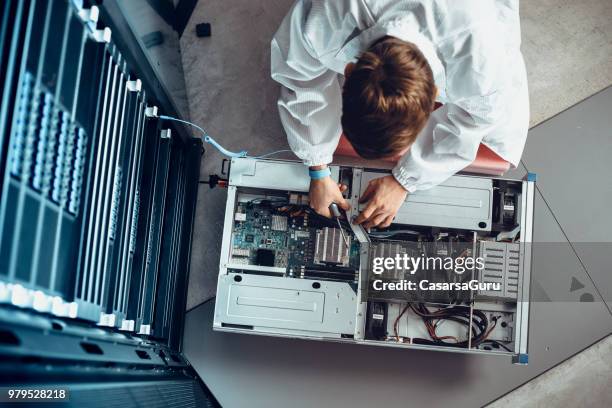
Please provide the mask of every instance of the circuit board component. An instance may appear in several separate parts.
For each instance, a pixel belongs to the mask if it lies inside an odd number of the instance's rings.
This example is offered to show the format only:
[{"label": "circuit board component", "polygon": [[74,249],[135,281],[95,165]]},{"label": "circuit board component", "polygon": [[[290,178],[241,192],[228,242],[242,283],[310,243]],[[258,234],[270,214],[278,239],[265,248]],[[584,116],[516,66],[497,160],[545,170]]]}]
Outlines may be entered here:
[{"label": "circuit board component", "polygon": [[272,215],[271,218],[271,229],[274,231],[286,231],[287,229],[287,217],[279,215]]},{"label": "circuit board component", "polygon": [[338,228],[333,227],[333,221],[321,217],[309,223],[312,218],[304,208],[293,204],[275,204],[251,200],[237,205],[234,221],[230,264],[242,267],[236,269],[252,274],[263,273],[280,273],[269,269],[284,269],[287,277],[310,279],[344,281],[353,283],[357,281],[357,273],[359,262],[359,243],[349,236],[347,244]]},{"label": "circuit board component", "polygon": [[333,264],[344,266],[349,264],[350,237],[348,237],[348,246],[345,241],[339,228],[334,228],[326,227],[320,230],[317,230],[316,237],[316,241],[314,259],[316,263]]}]

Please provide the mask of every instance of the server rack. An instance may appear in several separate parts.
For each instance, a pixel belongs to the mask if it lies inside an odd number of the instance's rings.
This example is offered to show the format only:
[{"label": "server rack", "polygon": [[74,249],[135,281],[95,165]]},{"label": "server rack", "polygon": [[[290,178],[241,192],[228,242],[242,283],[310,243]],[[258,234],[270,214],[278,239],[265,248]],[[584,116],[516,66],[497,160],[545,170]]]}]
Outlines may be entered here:
[{"label": "server rack", "polygon": [[[107,10],[75,0],[7,0],[0,5],[0,81],[2,88],[0,113],[0,385],[67,384],[72,389],[71,404],[106,402],[95,398],[110,390],[128,405],[139,404],[146,395],[158,397],[150,401],[161,405],[176,398],[201,405],[216,406],[214,398],[180,353],[192,232],[202,147],[202,142],[156,119],[159,113],[174,113],[157,84],[149,78],[140,79],[138,74],[146,71],[128,47],[119,48],[108,25],[117,25]],[[130,42],[126,37],[117,39],[124,45]]]}]

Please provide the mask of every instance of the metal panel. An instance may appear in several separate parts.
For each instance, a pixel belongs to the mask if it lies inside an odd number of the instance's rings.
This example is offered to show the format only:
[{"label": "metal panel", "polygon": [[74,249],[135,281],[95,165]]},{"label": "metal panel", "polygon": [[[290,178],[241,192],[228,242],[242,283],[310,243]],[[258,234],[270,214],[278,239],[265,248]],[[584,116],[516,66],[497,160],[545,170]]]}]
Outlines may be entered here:
[{"label": "metal panel", "polygon": [[118,307],[125,286],[126,272],[122,265],[122,251],[128,236],[124,233],[129,219],[128,214],[130,180],[134,169],[132,165],[135,149],[139,146],[138,142],[139,138],[138,130],[140,109],[138,81],[130,81],[125,85],[128,92],[125,108],[125,115],[122,130],[123,135],[117,156],[116,167],[111,204],[108,237],[108,248],[104,266],[104,270],[107,275],[108,288],[103,298],[104,303],[105,323],[112,326],[119,326],[124,315]]},{"label": "metal panel", "polygon": [[279,326],[285,328],[302,328],[306,325],[313,323],[319,324],[323,322],[323,313],[325,297],[324,293],[313,291],[302,291],[294,289],[284,289],[272,287],[263,287],[232,284],[229,289],[227,313],[229,318],[250,318],[250,324],[266,326]]},{"label": "metal panel", "polygon": [[107,232],[106,221],[108,204],[114,183],[112,175],[114,170],[111,165],[116,151],[116,135],[113,130],[121,110],[123,99],[123,73],[120,67],[120,57],[111,45],[107,45],[105,55],[104,89],[103,100],[101,107],[101,116],[97,126],[91,160],[93,166],[90,170],[88,196],[85,240],[89,244],[84,249],[82,255],[80,291],[77,291],[77,299],[82,302],[80,316],[87,319],[98,321],[102,309],[101,288],[104,284],[102,280],[101,258],[104,254]]},{"label": "metal panel", "polygon": [[159,125],[158,121],[147,118],[144,124],[144,150],[141,162],[140,183],[137,192],[137,207],[136,216],[137,221],[134,225],[132,241],[133,262],[127,310],[127,318],[136,322],[136,328],[140,323],[139,319],[142,315],[143,299],[146,295],[144,284],[146,280],[147,266],[151,214],[152,200],[156,177],[160,140]]},{"label": "metal panel", "polygon": [[251,325],[255,331],[267,331],[273,328],[281,328],[287,332],[294,330],[306,336],[325,337],[339,337],[343,334],[353,335],[355,328],[355,316],[356,294],[347,283],[320,281],[320,289],[314,290],[311,281],[298,279],[243,274],[239,282],[234,280],[235,273],[219,276],[219,288],[217,294],[217,314],[214,327],[221,328],[228,325]]},{"label": "metal panel", "polygon": [[[491,231],[491,226],[493,195],[492,179],[477,177],[453,176],[443,183],[428,190],[414,192],[408,195],[405,202],[399,210],[395,218],[395,223],[414,225],[430,226],[474,230]],[[383,173],[364,171],[361,178],[361,183],[359,187],[359,196],[363,194],[369,182],[375,178],[382,177]],[[368,204],[359,204],[360,211]]]},{"label": "metal panel", "polygon": [[[84,177],[86,187],[82,189],[84,212],[82,216],[83,221],[79,233],[81,242],[88,243],[80,246],[78,256],[78,274],[75,282],[74,299],[81,304],[79,317],[97,320],[99,316],[99,309],[93,310],[84,304],[89,304],[90,300],[88,287],[93,278],[89,260],[90,253],[92,249],[89,244],[92,238],[93,218],[97,205],[97,190],[100,180],[98,175],[99,169],[99,153],[105,140],[98,135],[99,129],[105,125],[108,106],[108,101],[112,88],[112,72],[113,68],[112,57],[106,44],[94,45],[95,43],[86,48],[85,56],[98,55],[99,66],[98,70],[99,74],[98,87],[95,97],[91,96],[79,96],[75,114],[85,120],[93,114],[95,119],[90,121],[89,127],[91,134],[96,136],[90,138],[88,145],[87,165]],[[87,89],[84,81],[80,89]]]},{"label": "metal panel", "polygon": [[127,87],[127,79],[123,71],[120,76],[120,82],[119,87],[120,91],[119,98],[119,102],[116,107],[115,118],[111,133],[113,141],[112,154],[109,159],[106,178],[107,184],[103,202],[101,232],[100,250],[98,258],[96,262],[96,268],[99,279],[99,287],[96,292],[96,303],[100,303],[103,309],[107,309],[107,295],[109,281],[114,279],[114,274],[118,271],[114,268],[110,269],[108,266],[109,251],[111,251],[114,243],[118,202],[120,199],[119,192],[122,181],[122,174],[119,162],[119,158],[122,152],[121,147],[125,144],[123,140],[126,136],[123,129],[125,116],[125,107],[127,99],[129,93]]},{"label": "metal panel", "polygon": [[[167,184],[168,180],[168,172],[170,161],[170,151],[171,147],[169,134],[169,130],[162,130],[160,136],[161,137],[158,155],[158,162],[151,204],[151,213],[147,238],[145,273],[145,279],[143,283],[143,296],[141,300],[139,319],[142,325],[151,326],[153,319],[154,306],[156,301],[156,295],[158,280],[162,225],[165,213]],[[152,334],[151,330],[146,334]]]},{"label": "metal panel", "polygon": [[495,298],[513,300],[517,299],[520,274],[519,262],[520,250],[519,243],[510,243],[486,241],[481,241],[479,247],[479,256],[484,257],[484,267],[480,272],[479,281],[485,283],[490,283],[499,284],[501,288],[499,291],[493,290],[482,290],[478,292],[478,296],[485,296]]},{"label": "metal panel", "polygon": [[116,266],[120,269],[119,276],[119,286],[117,292],[117,296],[114,301],[114,309],[121,319],[126,316],[127,310],[127,305],[131,279],[135,241],[139,210],[139,187],[141,179],[141,171],[144,152],[145,118],[145,110],[146,106],[144,100],[145,96],[143,91],[138,101],[136,116],[136,127],[133,132],[134,138],[132,153],[129,158],[129,171],[126,180],[126,187],[125,200],[126,204],[125,211],[123,215],[123,227],[120,232],[121,236],[120,246],[118,249],[119,264]]},{"label": "metal panel", "polygon": [[176,279],[179,274],[178,266],[181,238],[181,225],[180,221],[184,208],[184,178],[185,174],[184,161],[184,151],[173,146],[169,168],[165,215],[162,225],[158,283],[155,296],[156,300],[152,326],[155,336],[167,338],[170,331],[170,321],[175,298]]},{"label": "metal panel", "polygon": [[536,188],[535,181],[524,181],[522,185],[521,208],[521,229],[522,233],[520,245],[521,271],[522,277],[519,281],[517,301],[516,319],[515,352],[517,355],[516,363],[523,364],[527,364],[528,352],[528,337],[530,305],[530,296],[532,273],[531,268],[532,256],[534,214],[535,190]]},{"label": "metal panel", "polygon": [[[273,189],[302,192],[308,192],[310,180],[307,167],[300,163],[296,162],[257,159],[249,158],[234,158],[231,162],[231,167],[229,183],[231,185],[243,187],[252,187]],[[330,166],[333,179],[338,180],[339,170],[338,166]]]},{"label": "metal panel", "polygon": [[[108,406],[108,396],[112,394],[115,402],[120,401],[128,406],[166,407],[170,404],[215,407],[219,406],[182,355],[162,344],[143,340],[136,337],[75,322],[47,318],[32,312],[17,312],[13,310],[0,308],[0,328],[4,339],[11,339],[0,344],[0,383],[4,386],[18,386],[33,389],[61,388],[66,390],[66,397],[61,405],[75,407]],[[19,364],[25,360],[27,364]]]},{"label": "metal panel", "polygon": [[182,207],[180,211],[180,229],[177,246],[176,270],[171,293],[171,308],[169,308],[166,323],[169,327],[168,345],[174,349],[182,349],[183,324],[184,324],[190,265],[191,245],[197,201],[201,158],[204,152],[201,139],[193,139],[185,146],[183,163],[185,171],[181,177],[181,199]]}]

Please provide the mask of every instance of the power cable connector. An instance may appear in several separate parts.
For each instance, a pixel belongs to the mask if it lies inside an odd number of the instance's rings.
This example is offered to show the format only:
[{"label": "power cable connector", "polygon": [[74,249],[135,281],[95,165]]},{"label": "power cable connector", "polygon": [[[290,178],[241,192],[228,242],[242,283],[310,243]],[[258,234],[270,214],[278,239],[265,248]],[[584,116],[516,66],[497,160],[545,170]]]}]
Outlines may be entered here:
[{"label": "power cable connector", "polygon": [[228,186],[228,180],[220,177],[219,176],[215,174],[210,174],[208,180],[202,180],[198,182],[201,184],[208,184],[211,189],[217,186],[225,188]]}]

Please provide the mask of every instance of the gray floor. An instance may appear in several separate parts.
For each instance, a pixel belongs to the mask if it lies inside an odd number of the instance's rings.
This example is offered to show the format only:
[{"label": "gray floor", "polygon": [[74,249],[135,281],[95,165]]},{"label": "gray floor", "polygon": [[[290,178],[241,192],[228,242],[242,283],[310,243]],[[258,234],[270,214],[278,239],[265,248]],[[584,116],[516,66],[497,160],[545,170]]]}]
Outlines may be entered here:
[{"label": "gray floor", "polygon": [[545,408],[552,407],[603,407],[612,405],[612,394],[610,390],[612,386],[612,335],[608,337],[568,360],[492,403],[488,408],[499,408],[512,407],[516,408],[539,407]]},{"label": "gray floor", "polygon": [[[243,406],[246,400],[250,406],[311,406],[314,400],[321,406],[362,406],[432,402],[430,394],[436,395],[435,405],[479,406],[495,399],[612,332],[612,318],[608,310],[612,296],[612,273],[606,257],[611,251],[612,216],[608,214],[612,197],[611,130],[612,88],[531,130],[522,167],[512,172],[516,176],[528,170],[539,173],[535,233],[534,297],[530,333],[530,366],[516,368],[497,358],[475,358],[459,355],[376,349],[215,333],[210,332],[212,303],[188,312],[184,346],[187,355],[225,407]],[[200,2],[181,41],[192,118],[230,148],[248,148],[254,153],[283,148],[287,144],[277,117],[275,102],[278,90],[269,77],[269,39],[292,1],[284,0],[231,1],[212,0]],[[523,48],[529,74],[532,124],[536,124],[612,83],[612,1],[591,0],[582,2],[546,1],[522,2]],[[199,194],[188,302],[189,309],[214,295],[225,191],[202,189]],[[215,152],[208,154],[202,168],[202,178],[220,169],[220,158]],[[213,36],[207,39],[195,39],[192,26],[203,21],[212,22]],[[592,380],[593,401],[604,407],[612,404]],[[537,406],[538,399],[523,393],[522,406]],[[599,128],[593,126],[589,115],[600,117]],[[609,357],[610,348],[602,348],[595,352],[601,354]]]},{"label": "gray floor", "polygon": [[[238,150],[245,149],[254,154],[287,148],[287,142],[279,121],[276,106],[278,87],[270,78],[270,41],[284,15],[291,5],[291,0],[211,0],[199,2],[181,39],[181,45],[188,97],[190,103],[192,120],[203,125],[208,132],[228,148]],[[199,191],[193,242],[191,272],[187,305],[188,309],[214,295],[219,257],[225,194],[223,189],[210,190],[205,186]],[[222,156],[209,148],[201,169],[201,178],[206,179],[210,173],[220,172]],[[203,39],[195,37],[194,26],[200,22],[210,22],[212,26],[212,37]]]}]

